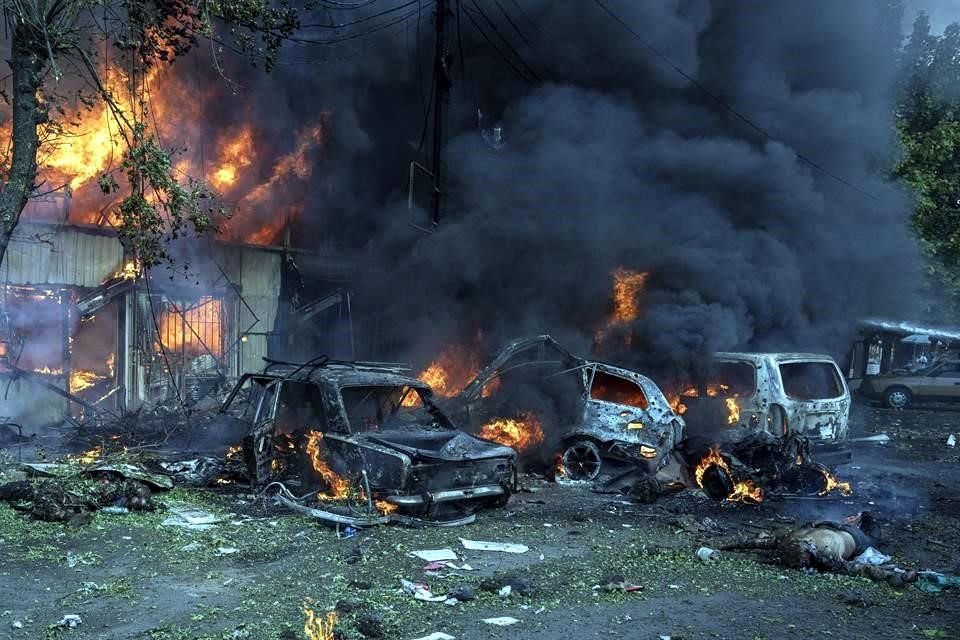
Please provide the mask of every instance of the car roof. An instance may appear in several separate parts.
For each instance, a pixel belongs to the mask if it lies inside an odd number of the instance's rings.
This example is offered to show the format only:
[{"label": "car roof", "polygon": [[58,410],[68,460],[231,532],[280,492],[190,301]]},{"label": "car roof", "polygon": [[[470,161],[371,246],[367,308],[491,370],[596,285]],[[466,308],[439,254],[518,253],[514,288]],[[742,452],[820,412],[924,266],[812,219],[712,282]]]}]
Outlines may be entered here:
[{"label": "car roof", "polygon": [[402,374],[400,368],[391,366],[379,366],[363,363],[329,363],[317,366],[312,365],[272,364],[265,368],[263,372],[250,374],[256,377],[266,377],[276,379],[286,379],[298,382],[311,383],[328,382],[338,386],[407,386],[429,390],[429,385],[416,378]]},{"label": "car roof", "polygon": [[830,356],[826,354],[795,352],[772,353],[758,352],[719,352],[714,354],[717,359],[731,359],[750,360],[754,362],[758,362],[762,360],[772,359],[778,362],[792,362],[803,361],[826,362],[835,363],[835,360]]}]

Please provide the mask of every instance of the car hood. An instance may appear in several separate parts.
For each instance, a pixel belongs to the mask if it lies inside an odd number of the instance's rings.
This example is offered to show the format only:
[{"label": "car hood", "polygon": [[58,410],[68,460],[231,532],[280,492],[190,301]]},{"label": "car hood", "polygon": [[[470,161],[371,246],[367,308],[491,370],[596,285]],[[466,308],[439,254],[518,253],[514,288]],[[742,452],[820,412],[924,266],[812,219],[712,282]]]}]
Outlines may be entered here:
[{"label": "car hood", "polygon": [[452,461],[475,460],[498,458],[514,458],[518,455],[512,448],[482,440],[459,430],[427,430],[405,429],[359,434],[355,437],[357,444],[367,442],[386,447],[422,460],[439,461]]}]

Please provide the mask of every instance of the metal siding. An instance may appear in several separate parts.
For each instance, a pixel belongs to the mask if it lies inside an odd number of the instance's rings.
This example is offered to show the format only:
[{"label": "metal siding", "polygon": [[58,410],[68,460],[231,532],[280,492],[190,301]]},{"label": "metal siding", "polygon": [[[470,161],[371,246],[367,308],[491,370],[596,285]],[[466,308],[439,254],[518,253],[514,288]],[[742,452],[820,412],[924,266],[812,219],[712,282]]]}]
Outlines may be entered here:
[{"label": "metal siding", "polygon": [[44,228],[28,227],[19,229],[9,245],[0,269],[0,275],[6,283],[29,285],[60,285],[84,287],[96,287],[119,267],[123,259],[123,249],[118,239],[112,236],[85,232],[75,227],[62,227],[54,232],[50,238],[42,239]]},{"label": "metal siding", "polygon": [[[243,299],[250,309],[241,302],[239,309],[239,331],[248,331],[254,334],[263,334],[273,330],[275,318],[279,302],[281,256],[278,252],[243,248],[240,266],[240,283]],[[249,335],[246,342],[241,342],[240,365],[241,373],[258,370],[264,366],[263,357],[268,355],[266,335]]]}]

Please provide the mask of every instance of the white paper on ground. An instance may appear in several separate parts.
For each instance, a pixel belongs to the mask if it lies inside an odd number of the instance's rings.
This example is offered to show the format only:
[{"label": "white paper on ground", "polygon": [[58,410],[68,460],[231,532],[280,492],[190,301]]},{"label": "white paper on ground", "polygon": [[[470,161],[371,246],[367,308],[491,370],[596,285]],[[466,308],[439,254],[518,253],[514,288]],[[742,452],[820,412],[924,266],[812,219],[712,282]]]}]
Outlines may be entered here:
[{"label": "white paper on ground", "polygon": [[530,549],[526,545],[515,543],[508,543],[485,541],[476,541],[459,538],[463,547],[469,550],[492,551],[511,553],[525,553]]}]

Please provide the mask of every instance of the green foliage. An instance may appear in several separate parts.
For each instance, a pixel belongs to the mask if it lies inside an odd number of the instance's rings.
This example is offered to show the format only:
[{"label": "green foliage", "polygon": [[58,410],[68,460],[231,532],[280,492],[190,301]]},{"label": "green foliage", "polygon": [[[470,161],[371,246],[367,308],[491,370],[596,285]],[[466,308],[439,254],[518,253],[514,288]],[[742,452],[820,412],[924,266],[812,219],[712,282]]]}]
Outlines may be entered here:
[{"label": "green foliage", "polygon": [[[171,258],[166,248],[169,240],[175,239],[192,230],[200,234],[216,229],[215,221],[218,210],[204,205],[208,195],[202,185],[190,179],[183,186],[174,175],[170,152],[162,148],[154,136],[149,135],[143,122],[133,125],[132,141],[120,165],[131,191],[118,206],[119,236],[126,250],[136,257],[142,267],[149,268]],[[107,176],[100,179],[100,187],[106,192],[120,190],[115,178]]]},{"label": "green foliage", "polygon": [[913,225],[929,258],[930,273],[939,284],[955,297],[960,297],[960,25],[951,23],[940,36],[931,34],[928,17],[921,12],[914,22],[913,30],[901,53],[897,113],[897,128],[905,155],[894,172],[913,189],[916,199]]}]

